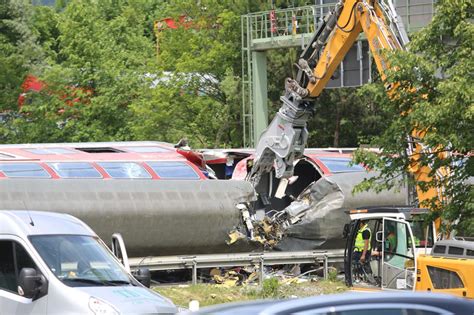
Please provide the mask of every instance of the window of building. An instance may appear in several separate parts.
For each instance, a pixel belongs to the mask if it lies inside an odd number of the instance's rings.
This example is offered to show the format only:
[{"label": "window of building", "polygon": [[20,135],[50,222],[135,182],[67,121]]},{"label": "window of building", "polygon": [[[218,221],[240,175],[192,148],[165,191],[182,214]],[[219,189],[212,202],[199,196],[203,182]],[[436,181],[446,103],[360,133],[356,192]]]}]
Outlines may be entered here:
[{"label": "window of building", "polygon": [[184,162],[163,162],[146,162],[162,179],[198,179],[200,178],[193,168]]},{"label": "window of building", "polygon": [[136,163],[130,162],[101,162],[97,164],[99,165],[113,178],[118,178],[141,179],[148,179],[152,177],[143,167]]},{"label": "window of building", "polygon": [[15,242],[6,240],[0,240],[0,288],[15,293],[17,293],[19,275],[22,268],[33,268],[39,271],[32,259],[22,246]]},{"label": "window of building", "polygon": [[349,158],[334,158],[322,157],[318,157],[319,160],[328,168],[331,173],[356,172],[366,171],[364,170],[366,169],[362,166],[357,164],[351,165],[351,159]]},{"label": "window of building", "polygon": [[49,173],[40,165],[36,163],[0,163],[0,171],[4,173],[7,177],[16,178],[50,178]]},{"label": "window of building", "polygon": [[444,289],[459,288],[463,288],[464,286],[462,281],[457,273],[449,270],[444,269],[431,266],[427,266],[428,270],[431,281],[435,289]]},{"label": "window of building", "polygon": [[65,148],[35,148],[31,149],[22,149],[30,153],[41,155],[52,155],[71,154],[76,154],[77,152],[73,150]]},{"label": "window of building", "polygon": [[137,153],[161,153],[170,152],[171,150],[166,148],[154,146],[143,146],[141,147],[122,147],[127,151]]},{"label": "window of building", "polygon": [[58,162],[56,163],[48,163],[49,166],[54,169],[55,172],[62,178],[102,178],[102,175],[94,168],[92,164],[85,162]]}]

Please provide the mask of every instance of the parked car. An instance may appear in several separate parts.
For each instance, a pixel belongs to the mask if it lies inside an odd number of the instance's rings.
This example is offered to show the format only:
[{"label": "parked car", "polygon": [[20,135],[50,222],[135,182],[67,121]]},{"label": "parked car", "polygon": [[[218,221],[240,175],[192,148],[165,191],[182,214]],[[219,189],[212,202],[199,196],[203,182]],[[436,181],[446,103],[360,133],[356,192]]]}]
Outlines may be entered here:
[{"label": "parked car", "polygon": [[474,314],[474,301],[441,294],[404,292],[392,292],[374,293],[350,293],[320,296],[306,298],[274,301],[269,300],[240,303],[225,304],[204,308],[194,314],[216,314],[220,315],[251,314],[279,315],[288,314],[296,314],[300,315],[313,314],[324,315],[328,314],[347,315],[426,315],[449,314]]}]

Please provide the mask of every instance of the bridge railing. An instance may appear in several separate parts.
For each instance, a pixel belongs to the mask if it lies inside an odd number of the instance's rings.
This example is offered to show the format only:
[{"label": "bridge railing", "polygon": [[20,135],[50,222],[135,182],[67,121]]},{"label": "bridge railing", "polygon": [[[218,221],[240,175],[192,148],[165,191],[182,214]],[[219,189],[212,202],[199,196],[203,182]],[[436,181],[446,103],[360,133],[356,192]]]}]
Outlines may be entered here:
[{"label": "bridge railing", "polygon": [[274,10],[251,13],[247,15],[249,24],[249,31],[252,40],[265,39],[282,36],[293,36],[301,34],[313,33],[320,23],[326,13],[336,5],[334,4],[328,4],[320,6],[306,6],[294,8]]},{"label": "bridge railing", "polygon": [[[312,33],[318,28],[327,12],[333,9],[336,3],[307,6],[250,13],[246,15],[248,19],[249,33],[251,40],[266,39],[282,36],[305,34]],[[395,1],[395,7],[404,22],[408,32],[412,32],[418,30],[430,22],[434,13],[434,0],[404,0],[400,1]]]}]

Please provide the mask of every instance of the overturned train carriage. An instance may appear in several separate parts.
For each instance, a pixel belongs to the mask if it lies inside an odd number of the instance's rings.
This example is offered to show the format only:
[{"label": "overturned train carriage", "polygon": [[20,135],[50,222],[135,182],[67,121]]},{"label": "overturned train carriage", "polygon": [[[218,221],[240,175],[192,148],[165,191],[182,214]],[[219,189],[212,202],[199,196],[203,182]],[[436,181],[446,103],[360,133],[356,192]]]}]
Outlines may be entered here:
[{"label": "overturned train carriage", "polygon": [[[62,212],[76,216],[92,227],[106,241],[115,233],[121,233],[127,245],[127,250],[132,257],[242,252],[272,248],[278,250],[291,251],[321,248],[343,248],[342,229],[348,219],[343,210],[359,206],[405,204],[405,191],[396,192],[352,194],[353,186],[368,175],[362,167],[348,165],[349,156],[341,153],[309,150],[305,157],[296,163],[294,176],[279,198],[275,197],[280,181],[270,174],[258,190],[258,199],[250,183],[243,180],[247,171],[250,152],[226,154],[218,162],[208,158],[208,164],[222,174],[232,174],[233,180],[209,180],[204,176],[206,169],[175,152],[173,148],[156,142],[124,143],[117,142],[104,144],[32,145],[20,147],[0,145],[0,181],[0,209],[29,209]],[[242,236],[229,246],[233,230]],[[279,235],[264,235],[269,229]],[[269,226],[262,228],[262,222],[267,222]],[[251,217],[245,216],[247,210]]]},{"label": "overturned train carriage", "polygon": [[70,180],[39,180],[17,179],[0,181],[0,209],[31,209],[67,213],[84,220],[103,240],[109,240],[113,233],[120,232],[127,246],[128,254],[132,257],[230,252],[235,250],[246,251],[256,249],[255,245],[248,243],[239,244],[238,248],[227,246],[228,232],[239,226],[241,222],[240,212],[236,207],[237,203],[246,202],[252,199],[254,193],[250,183],[239,181],[190,180],[124,181],[110,181],[94,179]]}]

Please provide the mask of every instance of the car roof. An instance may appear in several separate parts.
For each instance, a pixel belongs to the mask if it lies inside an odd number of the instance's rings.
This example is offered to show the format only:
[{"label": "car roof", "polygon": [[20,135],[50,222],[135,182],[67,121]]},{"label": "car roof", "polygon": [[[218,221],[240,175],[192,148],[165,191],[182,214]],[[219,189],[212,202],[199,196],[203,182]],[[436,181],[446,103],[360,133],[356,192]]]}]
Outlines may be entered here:
[{"label": "car roof", "polygon": [[440,308],[458,314],[468,314],[474,312],[474,302],[449,295],[410,291],[410,292],[352,293],[337,294],[312,297],[299,299],[281,300],[277,300],[272,302],[266,301],[254,303],[239,303],[220,307],[215,307],[207,309],[203,308],[198,314],[242,314],[246,313],[261,314],[288,314],[310,310],[322,309],[331,307],[333,312],[337,312],[339,307],[352,305],[358,307],[373,304],[384,304],[399,305],[404,307],[408,305],[425,306],[431,308]]},{"label": "car roof", "polygon": [[96,236],[95,232],[83,222],[76,218],[68,214],[40,211],[16,210],[0,210],[0,234],[7,234],[16,235],[22,237],[26,237],[32,235],[85,235]]},{"label": "car roof", "polygon": [[385,217],[402,217],[407,220],[413,219],[413,217],[421,214],[425,214],[429,212],[429,210],[424,208],[416,208],[409,206],[403,205],[405,206],[378,206],[364,207],[347,210],[345,212],[351,216],[351,220],[362,219],[369,219]]}]

